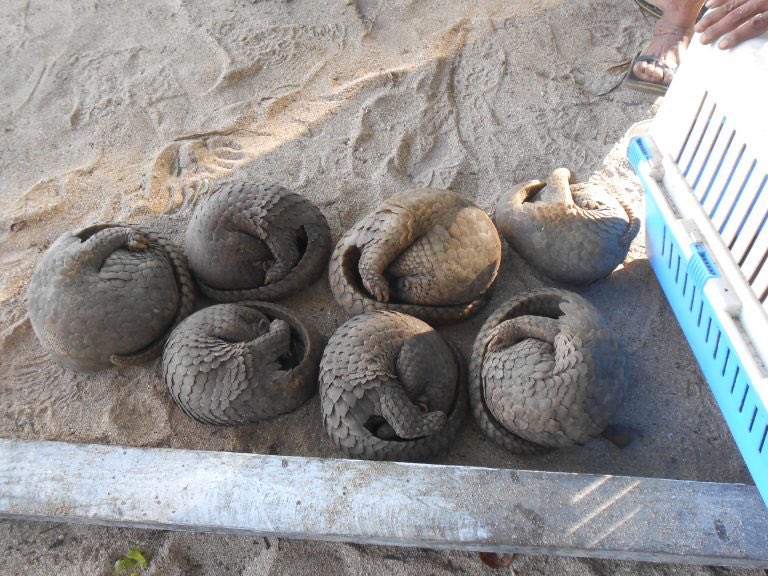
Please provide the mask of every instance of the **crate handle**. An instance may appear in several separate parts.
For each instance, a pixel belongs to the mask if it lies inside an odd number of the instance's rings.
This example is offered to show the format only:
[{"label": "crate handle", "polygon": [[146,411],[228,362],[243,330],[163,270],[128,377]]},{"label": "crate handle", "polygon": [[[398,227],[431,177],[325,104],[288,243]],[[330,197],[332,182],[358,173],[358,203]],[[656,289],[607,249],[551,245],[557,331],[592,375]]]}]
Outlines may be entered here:
[{"label": "crate handle", "polygon": [[720,277],[720,274],[713,262],[705,245],[701,242],[694,242],[691,246],[691,255],[687,267],[687,272],[689,277],[697,288],[702,288],[705,283],[710,279]]},{"label": "crate handle", "polygon": [[632,137],[627,148],[627,152],[630,162],[637,168],[640,166],[646,166],[649,175],[652,179],[660,182],[663,179],[664,173],[662,162],[662,155],[651,138],[641,135]]}]

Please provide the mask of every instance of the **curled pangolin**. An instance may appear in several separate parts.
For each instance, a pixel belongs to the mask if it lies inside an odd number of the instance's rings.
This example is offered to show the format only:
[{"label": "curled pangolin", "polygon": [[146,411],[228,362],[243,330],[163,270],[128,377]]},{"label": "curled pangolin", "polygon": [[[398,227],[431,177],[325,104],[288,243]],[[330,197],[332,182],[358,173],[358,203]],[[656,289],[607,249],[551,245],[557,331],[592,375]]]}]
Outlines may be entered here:
[{"label": "curled pangolin", "polygon": [[534,453],[581,443],[601,433],[621,403],[624,390],[624,354],[609,326],[594,307],[580,296],[564,290],[542,289],[515,296],[500,307],[484,323],[474,343],[470,368],[470,401],[475,419],[488,437],[510,450],[519,453]]},{"label": "curled pangolin", "polygon": [[625,259],[631,242],[638,233],[640,223],[631,208],[596,185],[587,183],[570,184],[571,172],[565,168],[557,168],[546,182],[536,180],[517,185],[499,198],[495,214],[495,222],[499,231],[516,251],[531,264],[555,281],[575,285],[591,283],[610,274]]},{"label": "curled pangolin", "polygon": [[463,364],[460,355],[433,329],[421,320],[397,312],[377,311],[353,317],[340,327],[329,341],[321,360],[319,377],[322,415],[326,430],[335,445],[351,457],[382,460],[419,460],[431,457],[445,449],[455,436],[462,421],[466,405]]},{"label": "curled pangolin", "polygon": [[64,365],[75,370],[92,371],[107,368],[113,365],[123,366],[140,364],[160,354],[166,339],[175,325],[192,311],[193,299],[193,283],[183,255],[166,237],[146,227],[123,223],[105,223],[91,226],[77,232],[65,232],[47,250],[35,268],[28,291],[28,307],[31,324],[42,346]]},{"label": "curled pangolin", "polygon": [[276,304],[261,302],[238,302],[207,307],[190,316],[175,329],[168,340],[163,355],[163,375],[173,398],[186,414],[203,423],[225,425],[239,425],[260,421],[293,411],[306,401],[316,390],[316,379],[320,350],[316,338],[296,315],[286,308]]},{"label": "curled pangolin", "polygon": [[320,275],[327,261],[331,246],[330,231],[325,218],[315,205],[302,196],[277,185],[258,183],[225,183],[196,208],[186,232],[185,247],[190,267],[203,293],[212,299],[229,302],[241,300],[273,300],[285,297],[304,288]]},{"label": "curled pangolin", "polygon": [[477,311],[497,274],[501,257],[501,242],[492,221],[480,208],[451,191],[425,188],[395,194],[346,232],[337,244],[330,261],[329,274],[330,285],[335,298],[348,313],[355,314],[385,309],[402,312],[433,322],[448,322],[460,320]]}]

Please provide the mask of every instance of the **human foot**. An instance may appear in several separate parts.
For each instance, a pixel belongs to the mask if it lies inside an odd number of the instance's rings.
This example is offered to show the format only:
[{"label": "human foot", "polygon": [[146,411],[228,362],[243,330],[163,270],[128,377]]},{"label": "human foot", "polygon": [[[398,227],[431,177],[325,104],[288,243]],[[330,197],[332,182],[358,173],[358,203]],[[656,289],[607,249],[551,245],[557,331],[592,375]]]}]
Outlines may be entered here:
[{"label": "human foot", "polygon": [[654,27],[652,38],[648,46],[634,62],[632,71],[639,80],[663,86],[669,86],[683,54],[689,43],[693,32],[693,22],[688,25],[680,25],[667,22],[662,18]]}]

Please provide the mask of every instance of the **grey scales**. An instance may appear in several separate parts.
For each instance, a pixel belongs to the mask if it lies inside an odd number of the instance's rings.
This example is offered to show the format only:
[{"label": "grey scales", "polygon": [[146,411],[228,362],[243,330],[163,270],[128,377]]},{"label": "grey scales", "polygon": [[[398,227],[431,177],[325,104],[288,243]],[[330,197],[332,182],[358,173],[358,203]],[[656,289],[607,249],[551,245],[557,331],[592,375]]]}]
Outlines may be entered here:
[{"label": "grey scales", "polygon": [[196,207],[186,232],[185,248],[191,270],[202,292],[213,300],[229,302],[244,300],[272,301],[291,295],[305,287],[319,276],[325,267],[331,247],[330,229],[324,216],[315,205],[302,196],[278,185],[261,182],[234,182],[222,184],[207,198]]},{"label": "grey scales", "polygon": [[579,295],[564,290],[548,288],[518,294],[503,304],[485,321],[474,342],[469,373],[469,396],[473,414],[483,433],[495,442],[516,453],[533,454],[582,443],[601,433],[608,424],[622,401],[625,387],[625,359],[623,350],[609,326],[595,307]]},{"label": "grey scales", "polygon": [[317,371],[321,350],[317,336],[306,328],[302,320],[290,310],[275,303],[244,301],[236,303],[214,305],[203,309],[190,316],[175,329],[168,340],[163,355],[163,375],[171,395],[187,415],[203,423],[228,426],[252,423],[278,416],[295,410],[315,393]]},{"label": "grey scales", "polygon": [[93,225],[78,231],[64,233],[48,248],[34,270],[27,294],[29,317],[34,331],[43,348],[52,354],[63,365],[73,370],[94,371],[116,366],[127,366],[143,363],[159,355],[168,335],[176,324],[191,312],[193,301],[193,283],[182,252],[161,234],[146,227],[134,224],[110,222]]},{"label": "grey scales", "polygon": [[639,231],[640,222],[630,207],[595,184],[585,183],[570,184],[572,174],[566,167],[554,170],[547,181],[534,180],[517,185],[500,197],[496,207],[494,219],[500,233],[525,260],[553,280],[570,285],[582,285],[594,282],[610,274],[626,257],[630,244]]},{"label": "grey scales", "polygon": [[501,261],[501,241],[491,219],[483,210],[454,192],[430,188],[423,188],[394,194],[344,234],[335,247],[329,266],[329,283],[335,298],[348,313],[355,314],[377,310],[391,310],[405,313],[433,323],[456,322],[474,314],[484,302],[487,291],[495,279]]},{"label": "grey scales", "polygon": [[427,459],[446,449],[454,438],[463,420],[466,408],[465,367],[460,354],[426,323],[414,317],[391,311],[376,311],[353,317],[342,325],[330,339],[321,359],[319,380],[322,417],[327,432],[334,444],[348,456],[356,458],[409,461]]}]

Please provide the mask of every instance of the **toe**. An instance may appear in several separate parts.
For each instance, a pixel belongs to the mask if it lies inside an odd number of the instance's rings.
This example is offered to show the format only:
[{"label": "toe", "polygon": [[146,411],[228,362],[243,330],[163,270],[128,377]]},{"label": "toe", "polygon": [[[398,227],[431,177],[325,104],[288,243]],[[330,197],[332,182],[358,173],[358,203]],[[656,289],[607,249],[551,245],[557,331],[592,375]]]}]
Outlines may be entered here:
[{"label": "toe", "polygon": [[389,294],[387,290],[380,286],[375,289],[375,296],[378,301],[386,303],[389,301]]},{"label": "toe", "polygon": [[149,241],[147,240],[145,236],[137,232],[133,232],[129,241],[128,246],[129,250],[136,251],[142,251],[147,249],[149,245]]},{"label": "toe", "polygon": [[650,82],[668,84],[671,80],[672,71],[667,67],[656,61],[643,61],[636,63],[634,69],[634,73],[643,80]]},{"label": "toe", "polygon": [[661,67],[661,73],[662,77],[661,82],[668,86],[670,85],[674,77],[674,70],[668,67]]}]

